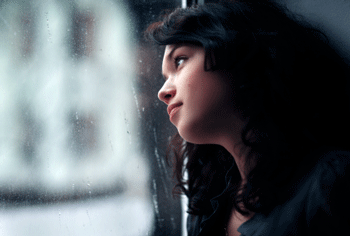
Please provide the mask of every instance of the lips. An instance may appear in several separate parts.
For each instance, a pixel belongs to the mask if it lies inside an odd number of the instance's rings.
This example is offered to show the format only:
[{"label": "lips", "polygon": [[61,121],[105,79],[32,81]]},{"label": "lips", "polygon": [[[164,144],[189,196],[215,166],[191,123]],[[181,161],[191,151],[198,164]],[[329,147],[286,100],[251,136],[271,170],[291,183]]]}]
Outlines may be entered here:
[{"label": "lips", "polygon": [[183,104],[181,103],[175,103],[177,104],[172,104],[168,106],[167,111],[170,117],[171,117],[173,113],[177,110],[179,109],[177,108]]}]

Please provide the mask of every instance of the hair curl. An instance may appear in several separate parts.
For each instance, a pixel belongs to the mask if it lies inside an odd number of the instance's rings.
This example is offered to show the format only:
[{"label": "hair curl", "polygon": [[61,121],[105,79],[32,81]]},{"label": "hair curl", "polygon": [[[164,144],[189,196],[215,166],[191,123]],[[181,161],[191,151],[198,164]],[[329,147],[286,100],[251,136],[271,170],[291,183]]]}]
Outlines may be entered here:
[{"label": "hair curl", "polygon": [[[247,162],[256,163],[248,176],[248,183],[241,187],[240,183],[241,179],[237,168],[231,172],[231,181],[228,190],[232,200],[232,204],[242,215],[247,213],[244,209],[255,212],[267,213],[284,200],[289,187],[295,180],[296,171],[299,166],[312,161],[305,158],[311,150],[321,146],[349,147],[350,116],[347,86],[348,68],[344,61],[329,45],[326,37],[317,30],[313,29],[279,5],[266,1],[254,2],[234,1],[236,2],[209,3],[184,9],[179,8],[162,16],[162,20],[149,26],[146,32],[147,38],[160,45],[187,43],[204,46],[206,54],[205,70],[224,70],[232,76],[231,85],[236,95],[235,101],[249,120],[242,134],[243,143],[251,149]],[[189,198],[189,214],[206,214],[213,210],[209,201],[226,187],[225,176],[234,159],[223,147],[216,145],[198,145],[186,142],[177,133],[172,140],[168,157],[175,162],[174,173],[178,182],[175,188],[185,193]],[[248,134],[253,131],[255,139],[249,139]],[[188,171],[188,180],[184,179],[184,170]],[[244,208],[239,203],[244,203]]]}]

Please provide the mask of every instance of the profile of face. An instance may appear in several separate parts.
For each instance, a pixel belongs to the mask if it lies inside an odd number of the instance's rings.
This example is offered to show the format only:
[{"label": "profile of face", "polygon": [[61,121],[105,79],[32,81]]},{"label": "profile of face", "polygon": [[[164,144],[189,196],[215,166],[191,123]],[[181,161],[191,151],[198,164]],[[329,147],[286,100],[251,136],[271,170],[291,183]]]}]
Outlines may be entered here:
[{"label": "profile of face", "polygon": [[163,59],[162,70],[165,82],[158,94],[159,99],[168,105],[168,112],[170,120],[176,127],[181,137],[186,141],[197,144],[221,144],[221,139],[240,133],[245,122],[242,119],[233,104],[234,94],[227,82],[229,78],[225,73],[218,71],[205,71],[205,51],[203,47],[187,44],[176,44],[172,45],[167,45],[165,51]]}]

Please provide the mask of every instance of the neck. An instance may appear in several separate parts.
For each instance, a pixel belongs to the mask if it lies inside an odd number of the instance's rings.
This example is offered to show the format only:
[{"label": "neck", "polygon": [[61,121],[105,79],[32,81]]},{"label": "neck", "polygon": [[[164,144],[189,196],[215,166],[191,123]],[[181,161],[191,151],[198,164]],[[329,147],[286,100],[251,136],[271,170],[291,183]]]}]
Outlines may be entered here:
[{"label": "neck", "polygon": [[[241,177],[242,183],[245,183],[248,175],[251,170],[252,167],[249,165],[250,163],[247,164],[248,155],[250,154],[251,148],[245,145],[244,144],[241,138],[242,137],[232,137],[226,136],[225,138],[221,139],[220,145],[222,145],[231,155],[233,157],[239,171]],[[247,138],[250,138],[252,134],[250,133],[249,132]]]},{"label": "neck", "polygon": [[250,170],[248,168],[246,164],[247,157],[250,149],[248,147],[241,145],[228,145],[224,146],[232,156],[233,157],[239,171],[241,177],[242,183],[246,182],[246,180]]}]

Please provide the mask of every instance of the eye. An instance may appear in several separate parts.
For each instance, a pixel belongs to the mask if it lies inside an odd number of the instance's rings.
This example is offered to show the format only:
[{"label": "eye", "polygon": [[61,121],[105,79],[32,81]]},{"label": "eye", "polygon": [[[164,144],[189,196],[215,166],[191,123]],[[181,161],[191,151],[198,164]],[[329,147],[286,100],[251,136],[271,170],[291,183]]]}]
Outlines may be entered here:
[{"label": "eye", "polygon": [[186,57],[180,56],[178,58],[177,56],[174,60],[175,66],[175,68],[177,68],[185,61]]}]

